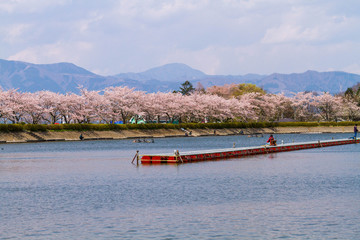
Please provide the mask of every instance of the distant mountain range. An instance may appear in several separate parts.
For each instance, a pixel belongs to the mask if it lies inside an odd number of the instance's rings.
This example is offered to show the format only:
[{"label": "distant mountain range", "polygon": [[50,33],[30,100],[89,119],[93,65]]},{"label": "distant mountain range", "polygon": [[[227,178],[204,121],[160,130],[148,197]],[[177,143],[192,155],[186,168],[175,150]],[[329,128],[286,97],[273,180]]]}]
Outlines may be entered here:
[{"label": "distant mountain range", "polygon": [[165,92],[178,90],[181,84],[187,80],[191,82],[195,87],[199,82],[205,87],[235,83],[252,83],[257,85],[272,93],[277,93],[284,92],[286,95],[292,92],[309,91],[324,91],[332,93],[338,93],[344,91],[360,82],[360,75],[343,72],[324,72],[308,71],[304,73],[260,75],[256,74],[238,75],[208,75],[198,70],[192,68],[184,64],[174,63],[150,69],[146,71],[138,73],[122,73],[112,76],[103,76],[95,74],[85,69],[70,63],[40,64],[35,64],[17,61],[0,60],[0,86],[5,90],[14,88],[23,91],[33,92],[43,90],[48,90],[61,93],[72,92],[79,93],[78,87],[82,86],[90,90],[101,90],[110,86],[126,86],[148,92]]}]

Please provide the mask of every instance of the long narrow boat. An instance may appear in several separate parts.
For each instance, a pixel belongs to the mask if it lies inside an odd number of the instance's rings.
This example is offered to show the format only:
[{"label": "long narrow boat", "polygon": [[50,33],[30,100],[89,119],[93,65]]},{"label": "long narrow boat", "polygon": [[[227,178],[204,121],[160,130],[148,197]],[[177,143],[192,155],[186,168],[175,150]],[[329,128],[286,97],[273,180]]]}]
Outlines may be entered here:
[{"label": "long narrow boat", "polygon": [[186,152],[182,152],[176,151],[172,154],[152,154],[140,155],[142,165],[143,164],[170,163],[183,163],[203,161],[210,160],[230,158],[241,157],[259,154],[264,154],[280,152],[300,150],[306,149],[326,147],[349,144],[359,143],[360,139],[359,138],[355,139],[347,139],[327,140],[307,142],[293,143],[286,144],[282,144],[275,146],[271,146],[267,145],[250,147],[221,149],[206,150]]}]

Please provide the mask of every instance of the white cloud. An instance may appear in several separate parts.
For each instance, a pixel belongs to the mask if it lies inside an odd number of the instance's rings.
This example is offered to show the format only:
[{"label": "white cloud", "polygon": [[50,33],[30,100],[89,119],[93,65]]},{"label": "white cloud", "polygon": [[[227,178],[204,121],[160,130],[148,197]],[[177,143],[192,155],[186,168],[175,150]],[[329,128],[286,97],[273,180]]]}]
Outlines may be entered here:
[{"label": "white cloud", "polygon": [[162,19],[165,17],[171,16],[179,12],[187,11],[191,11],[199,9],[207,4],[208,1],[204,0],[192,0],[188,1],[178,0],[151,0],[147,1],[137,0],[130,1],[120,1],[116,8],[116,12],[119,16],[134,17],[139,17],[151,19]]},{"label": "white cloud", "polygon": [[3,1],[1,2],[0,3],[0,11],[6,12],[10,13],[8,12],[13,12],[14,6],[10,1]]},{"label": "white cloud", "polygon": [[64,5],[67,3],[71,2],[71,0],[1,0],[0,5],[0,11],[4,11],[10,13],[35,13],[40,12],[50,7],[54,7]]},{"label": "white cloud", "polygon": [[93,48],[92,44],[87,42],[76,42],[71,44],[62,42],[56,42],[58,43],[42,45],[27,48],[13,55],[8,57],[8,60],[16,60],[23,61],[40,64],[48,63],[63,62],[70,62],[77,63],[82,62],[82,57],[87,55]]},{"label": "white cloud", "polygon": [[347,72],[358,74],[360,75],[360,63],[358,63],[360,62],[356,63],[346,66],[340,70]]},{"label": "white cloud", "polygon": [[278,44],[294,42],[307,42],[310,44],[322,42],[326,44],[333,41],[337,41],[339,39],[346,38],[348,33],[354,31],[354,27],[360,24],[359,16],[355,17],[347,17],[341,12],[333,12],[329,10],[330,6],[313,5],[296,6],[291,8],[289,12],[285,12],[281,17],[280,21],[274,24],[267,29],[264,36],[261,41],[263,44]]},{"label": "white cloud", "polygon": [[99,23],[104,17],[103,15],[96,12],[92,12],[88,18],[79,20],[78,21],[78,22],[74,24],[76,24],[78,29],[81,33],[87,32],[91,27],[91,25]]},{"label": "white cloud", "polygon": [[76,0],[29,0],[9,1],[0,1],[0,12],[6,12],[0,24],[0,58],[11,59],[41,63],[69,61],[98,73],[113,74],[130,71],[141,71],[170,62],[182,62],[210,74],[233,74],[285,72],[302,71],[310,68],[314,70],[341,69],[358,64],[357,58],[360,54],[360,49],[357,45],[360,40],[360,14],[355,10],[360,3],[349,0],[352,7],[348,7],[344,2],[331,0],[326,1],[238,0],[145,0],[97,1]]},{"label": "white cloud", "polygon": [[271,28],[267,30],[265,35],[263,39],[262,38],[262,43],[286,43],[291,42],[310,41],[314,41],[318,40],[321,36],[319,33],[318,29],[314,28],[306,28],[304,29],[299,26],[286,24],[276,28]]},{"label": "white cloud", "polygon": [[32,27],[32,24],[21,23],[19,24],[13,24],[7,27],[8,28],[3,30],[4,37],[4,41],[10,44],[14,44],[23,41],[23,37],[24,33],[28,32]]}]

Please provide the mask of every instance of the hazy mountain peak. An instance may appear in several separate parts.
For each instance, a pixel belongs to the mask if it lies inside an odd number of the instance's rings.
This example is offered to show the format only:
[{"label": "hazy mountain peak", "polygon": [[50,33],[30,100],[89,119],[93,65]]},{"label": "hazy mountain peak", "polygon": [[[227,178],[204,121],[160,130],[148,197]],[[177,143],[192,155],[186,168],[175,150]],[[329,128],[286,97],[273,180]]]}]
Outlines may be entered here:
[{"label": "hazy mountain peak", "polygon": [[0,59],[0,86],[4,89],[20,89],[20,91],[27,91],[32,92],[42,90],[48,90],[56,92],[66,92],[70,91],[75,92],[78,85],[86,85],[86,84],[90,79],[101,78],[101,77],[71,63],[38,64],[36,64],[18,61],[9,61]]},{"label": "hazy mountain peak", "polygon": [[171,82],[183,82],[187,80],[191,81],[202,78],[206,76],[206,74],[198,70],[192,68],[185,64],[179,63],[171,63],[158,67],[152,68],[146,71],[138,73],[125,73],[116,75],[116,77],[127,78],[135,79],[141,81],[155,80]]},{"label": "hazy mountain peak", "polygon": [[198,70],[194,69],[187,65],[182,63],[170,63],[162,66],[157,67],[149,69],[149,70],[142,72],[142,74],[159,74],[165,72],[174,72],[181,71],[186,73],[200,76],[204,76],[205,74],[202,72]]},{"label": "hazy mountain peak", "polygon": [[97,75],[93,73],[72,63],[62,62],[59,63],[49,64],[39,64],[37,65],[45,70],[50,71],[54,73],[67,74],[74,74],[93,75]]},{"label": "hazy mountain peak", "polygon": [[324,72],[319,72],[311,70],[301,73],[284,74],[276,73],[267,76],[254,74],[240,75],[207,75],[200,71],[180,63],[173,63],[150,69],[140,73],[125,73],[114,76],[101,76],[93,73],[72,63],[35,64],[17,61],[9,61],[0,59],[0,87],[5,90],[13,88],[23,91],[36,92],[34,91],[47,90],[63,93],[68,92],[79,92],[78,85],[83,86],[89,90],[101,90],[110,86],[123,86],[134,87],[138,90],[153,92],[161,91],[166,92],[177,90],[184,81],[188,80],[195,86],[200,82],[203,86],[208,87],[215,85],[220,86],[226,84],[252,83],[262,87],[270,93],[277,93],[282,92],[286,93],[306,91],[324,91],[332,93],[337,93],[344,91],[360,82],[360,75],[338,71]]}]

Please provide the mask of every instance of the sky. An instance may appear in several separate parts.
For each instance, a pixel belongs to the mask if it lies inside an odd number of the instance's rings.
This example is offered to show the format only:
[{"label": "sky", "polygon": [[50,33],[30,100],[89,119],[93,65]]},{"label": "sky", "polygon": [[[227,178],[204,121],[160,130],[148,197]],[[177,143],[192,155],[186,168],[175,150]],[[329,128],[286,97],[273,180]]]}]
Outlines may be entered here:
[{"label": "sky", "polygon": [[129,72],[140,72],[169,63],[184,63],[207,74],[240,75],[251,73],[261,74],[282,73],[300,73],[309,70],[322,71],[343,71],[360,74],[360,0],[166,0],[0,0],[0,59],[16,60],[40,64],[63,62],[70,62],[98,74],[107,75]]}]

